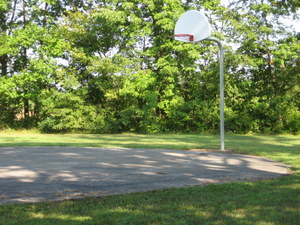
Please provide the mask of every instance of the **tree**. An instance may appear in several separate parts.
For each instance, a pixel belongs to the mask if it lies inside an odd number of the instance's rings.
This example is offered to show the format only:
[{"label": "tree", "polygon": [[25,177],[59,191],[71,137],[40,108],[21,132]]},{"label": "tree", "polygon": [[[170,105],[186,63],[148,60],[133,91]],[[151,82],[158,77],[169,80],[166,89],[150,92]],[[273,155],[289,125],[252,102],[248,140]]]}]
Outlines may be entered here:
[{"label": "tree", "polygon": [[[187,9],[196,9],[204,11],[213,27],[215,36],[225,41],[226,45],[226,126],[228,132],[299,132],[300,127],[299,122],[299,37],[278,19],[284,16],[297,17],[298,1],[247,0],[234,0],[227,8],[220,5],[220,0],[191,1],[169,0],[108,0],[104,1],[92,0],[0,0],[0,79],[1,127],[14,126],[28,127],[37,125],[44,130],[58,130],[87,129],[108,132],[132,131],[139,132],[179,132],[214,131],[218,130],[219,86],[217,48],[212,42],[189,44],[174,41],[173,32],[176,20]],[[21,111],[26,118],[22,121],[16,121],[15,116]],[[81,126],[77,121],[83,121]]]},{"label": "tree", "polygon": [[[229,29],[226,30],[234,42],[238,46],[235,52],[236,56],[230,58],[231,62],[231,68],[229,68],[235,79],[230,79],[229,84],[241,91],[230,96],[228,106],[234,111],[246,112],[243,117],[247,117],[246,121],[252,121],[252,125],[245,131],[251,130],[257,132],[282,132],[285,128],[286,119],[288,116],[288,111],[283,109],[279,110],[278,104],[285,105],[287,92],[292,89],[296,85],[299,78],[299,73],[294,69],[297,69],[297,54],[299,45],[295,38],[293,33],[288,31],[285,25],[280,22],[279,18],[283,15],[291,15],[295,9],[296,4],[290,7],[283,4],[284,1],[278,2],[263,0],[265,1],[242,1],[233,2],[229,11],[224,14],[225,17],[230,23]],[[296,99],[291,98],[291,105],[299,105],[295,101]],[[289,64],[287,73],[285,64]],[[246,12],[245,8],[249,9]]]},{"label": "tree", "polygon": [[[30,113],[38,112],[38,107],[39,103],[38,96],[41,90],[52,84],[53,80],[50,80],[54,75],[57,68],[57,64],[54,59],[63,53],[63,43],[56,32],[50,18],[44,13],[48,6],[47,1],[28,1],[24,0],[20,1],[16,0],[11,2],[5,1],[1,2],[2,9],[1,20],[3,21],[1,28],[0,44],[2,43],[0,52],[1,70],[1,78],[4,83],[8,83],[10,85],[2,85],[0,92],[4,95],[2,96],[3,106],[3,110],[11,114],[16,114],[23,110],[24,118],[24,126],[27,127],[34,125],[29,122]],[[6,102],[14,102],[14,107],[5,106]],[[12,124],[14,120],[10,118],[9,120]]]}]

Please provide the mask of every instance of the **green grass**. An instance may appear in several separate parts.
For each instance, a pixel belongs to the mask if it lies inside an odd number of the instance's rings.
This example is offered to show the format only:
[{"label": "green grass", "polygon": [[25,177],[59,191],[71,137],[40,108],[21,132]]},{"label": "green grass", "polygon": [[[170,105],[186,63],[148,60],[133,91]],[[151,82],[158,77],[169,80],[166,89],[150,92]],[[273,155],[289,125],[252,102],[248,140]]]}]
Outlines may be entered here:
[{"label": "green grass", "polygon": [[207,147],[218,148],[219,142],[217,136],[209,135],[159,135],[149,135],[125,134],[102,135],[100,134],[65,134],[61,135],[53,134],[37,134],[39,133],[32,134],[24,132],[26,133],[0,133],[0,146],[50,146],[54,145],[57,146],[98,147],[117,147],[140,148],[152,148],[183,149],[187,149],[200,147],[205,148]]},{"label": "green grass", "polygon": [[[276,225],[287,224],[294,225],[299,224],[300,218],[300,136],[283,135],[275,136],[249,135],[227,135],[226,140],[226,148],[236,152],[267,157],[291,165],[295,174],[277,179],[257,182],[242,182],[182,188],[175,188],[151,192],[130,194],[56,202],[51,202],[32,204],[6,205],[0,206],[0,224],[6,225],[15,224],[34,225],[59,224],[85,225],[94,224],[195,224],[243,224]],[[39,146],[43,145],[117,147],[161,148],[176,149],[205,148],[216,149],[220,146],[218,136],[210,135],[137,135],[133,134],[107,135],[70,134],[58,135],[51,135],[25,132],[19,133],[0,133],[0,146]]]}]

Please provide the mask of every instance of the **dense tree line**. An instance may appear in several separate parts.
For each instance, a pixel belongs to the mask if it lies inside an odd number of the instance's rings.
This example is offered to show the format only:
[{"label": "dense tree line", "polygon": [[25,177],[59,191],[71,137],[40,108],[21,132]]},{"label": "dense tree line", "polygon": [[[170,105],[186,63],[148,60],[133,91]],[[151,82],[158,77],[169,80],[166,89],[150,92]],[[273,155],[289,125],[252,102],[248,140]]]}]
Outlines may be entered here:
[{"label": "dense tree line", "polygon": [[227,132],[245,133],[249,132],[296,133],[300,132],[300,64],[299,57],[300,49],[299,36],[287,24],[283,24],[281,18],[298,16],[299,2],[295,0],[234,0],[226,7],[221,5],[219,0],[104,0],[0,0],[0,129],[13,128],[31,128],[36,127],[46,132],[81,130],[106,133],[127,131],[138,132],[215,132],[219,126],[219,88],[217,48],[213,43],[204,41],[196,44],[181,43],[173,39],[173,32],[176,20],[185,10],[196,9],[205,12],[209,19],[214,31],[214,35],[224,41],[226,46],[225,67],[226,76],[225,87],[225,126]]}]

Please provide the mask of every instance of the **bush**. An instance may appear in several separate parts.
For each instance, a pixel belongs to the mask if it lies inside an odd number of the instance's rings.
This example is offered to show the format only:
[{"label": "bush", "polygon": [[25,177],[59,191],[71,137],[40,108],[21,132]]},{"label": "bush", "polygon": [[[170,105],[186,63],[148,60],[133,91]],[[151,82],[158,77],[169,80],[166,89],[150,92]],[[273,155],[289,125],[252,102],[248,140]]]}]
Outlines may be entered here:
[{"label": "bush", "polygon": [[71,93],[67,93],[55,91],[42,100],[41,114],[42,120],[38,125],[39,129],[43,132],[68,132],[74,130],[83,130],[100,131],[105,123],[103,118],[97,114],[96,106],[85,105],[83,100],[79,97]]}]

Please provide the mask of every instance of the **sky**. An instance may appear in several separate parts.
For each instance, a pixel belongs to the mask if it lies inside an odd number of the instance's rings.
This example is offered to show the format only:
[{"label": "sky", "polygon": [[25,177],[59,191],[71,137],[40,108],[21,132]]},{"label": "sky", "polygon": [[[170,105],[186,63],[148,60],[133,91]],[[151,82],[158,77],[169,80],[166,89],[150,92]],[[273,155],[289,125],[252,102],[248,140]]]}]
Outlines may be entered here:
[{"label": "sky", "polygon": [[[296,32],[300,32],[300,19],[299,19],[296,21],[291,18],[282,18],[282,22],[286,24],[291,25]],[[232,0],[221,0],[222,4],[224,5],[228,5]],[[297,13],[299,16],[300,18],[300,8]]]}]

